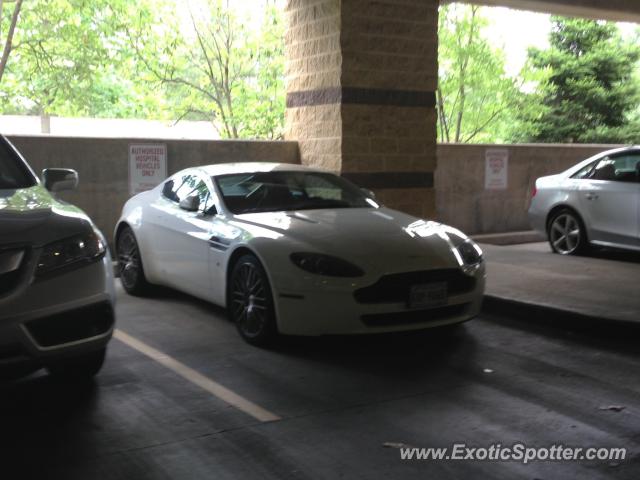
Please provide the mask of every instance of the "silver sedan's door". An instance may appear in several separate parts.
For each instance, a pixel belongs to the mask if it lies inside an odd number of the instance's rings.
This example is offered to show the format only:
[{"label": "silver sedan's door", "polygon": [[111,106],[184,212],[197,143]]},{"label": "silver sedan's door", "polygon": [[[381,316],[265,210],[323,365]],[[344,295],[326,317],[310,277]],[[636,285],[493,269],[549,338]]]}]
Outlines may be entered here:
[{"label": "silver sedan's door", "polygon": [[640,184],[638,180],[638,164],[640,160],[640,152],[620,154],[612,157],[605,157],[599,161],[589,178],[581,181],[579,191],[581,208],[588,232],[590,241],[605,244],[636,247],[640,246],[639,232],[640,212]]}]

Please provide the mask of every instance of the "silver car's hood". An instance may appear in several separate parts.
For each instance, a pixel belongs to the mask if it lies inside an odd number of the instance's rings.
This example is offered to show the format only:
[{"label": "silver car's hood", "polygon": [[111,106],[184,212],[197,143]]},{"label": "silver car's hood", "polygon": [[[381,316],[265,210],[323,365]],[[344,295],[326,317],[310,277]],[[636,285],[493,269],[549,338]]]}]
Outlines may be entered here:
[{"label": "silver car's hood", "polygon": [[54,199],[42,186],[35,186],[30,188],[13,190],[0,190],[0,245],[27,244],[35,246],[39,246],[86,231],[91,227],[91,220],[78,208]]},{"label": "silver car's hood", "polygon": [[292,240],[326,253],[357,261],[362,265],[374,263],[379,266],[391,262],[407,264],[401,268],[427,264],[432,268],[444,268],[455,267],[459,265],[452,251],[454,243],[459,244],[464,235],[453,228],[434,222],[429,222],[388,208],[348,208],[338,209],[308,210],[292,212],[273,212],[239,215],[235,217],[240,223],[259,226],[281,234]]}]

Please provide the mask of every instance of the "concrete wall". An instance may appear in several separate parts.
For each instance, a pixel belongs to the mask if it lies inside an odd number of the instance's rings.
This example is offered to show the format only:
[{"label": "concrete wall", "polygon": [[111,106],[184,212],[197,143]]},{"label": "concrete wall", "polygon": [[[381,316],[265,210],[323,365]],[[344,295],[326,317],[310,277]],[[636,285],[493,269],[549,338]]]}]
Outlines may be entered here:
[{"label": "concrete wall", "polygon": [[62,193],[61,197],[79,206],[89,214],[110,240],[117,219],[124,203],[129,198],[128,187],[128,148],[130,143],[163,143],[167,145],[167,167],[169,175],[191,166],[228,162],[265,161],[289,163],[298,163],[298,145],[294,142],[236,141],[144,140],[138,139],[72,138],[44,136],[9,136],[10,141],[20,150],[35,171],[39,174],[43,168],[52,167],[73,168],[79,172],[80,184],[78,191]]},{"label": "concrete wall", "polygon": [[[530,229],[526,213],[529,206],[533,186],[536,178],[561,172],[580,161],[600,152],[615,147],[610,145],[470,145],[448,144],[437,146],[438,166],[435,177],[437,218],[470,234],[504,232]],[[488,148],[507,149],[509,153],[508,168],[508,188],[504,190],[485,190],[485,153]]]},{"label": "concrete wall", "polygon": [[[538,177],[560,172],[584,158],[613,147],[608,145],[467,145],[448,144],[437,146],[438,167],[435,173],[436,218],[471,234],[515,231],[529,229],[526,212],[528,208],[534,180]],[[297,142],[152,140],[68,138],[45,136],[10,136],[10,140],[17,146],[37,173],[48,167],[65,167],[77,170],[80,176],[80,188],[75,192],[65,192],[61,197],[84,209],[109,238],[123,205],[128,198],[128,147],[130,143],[165,143],[167,147],[169,175],[188,166],[236,161],[269,161],[289,163],[299,163]],[[488,148],[509,149],[508,186],[507,190],[484,190],[485,153]],[[403,198],[397,198],[394,203],[388,197],[389,190],[379,189],[378,193],[385,204],[410,212],[412,208],[403,208]],[[417,189],[404,189],[402,195],[408,195]],[[413,201],[424,201],[419,194]]]}]

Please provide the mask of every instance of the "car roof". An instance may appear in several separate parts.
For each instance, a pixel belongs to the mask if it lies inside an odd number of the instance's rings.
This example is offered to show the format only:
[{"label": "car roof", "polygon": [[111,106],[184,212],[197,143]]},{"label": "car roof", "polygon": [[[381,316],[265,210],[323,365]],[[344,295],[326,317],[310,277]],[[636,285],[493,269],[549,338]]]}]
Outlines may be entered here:
[{"label": "car roof", "polygon": [[296,171],[323,172],[324,170],[305,166],[297,164],[267,162],[238,162],[234,163],[225,163],[208,165],[195,167],[209,176],[216,176],[232,174],[252,173],[257,172],[284,171]]}]

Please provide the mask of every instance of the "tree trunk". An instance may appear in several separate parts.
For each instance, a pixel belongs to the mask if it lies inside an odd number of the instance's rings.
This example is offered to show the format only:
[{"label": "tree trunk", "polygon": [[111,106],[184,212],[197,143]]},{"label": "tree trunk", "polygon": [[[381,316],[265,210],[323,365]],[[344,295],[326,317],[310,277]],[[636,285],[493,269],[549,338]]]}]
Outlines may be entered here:
[{"label": "tree trunk", "polygon": [[10,25],[2,54],[0,61],[0,83],[1,81],[8,61],[9,55],[12,49],[12,43],[14,34],[19,15],[23,0],[17,0],[14,9],[12,16]]}]

